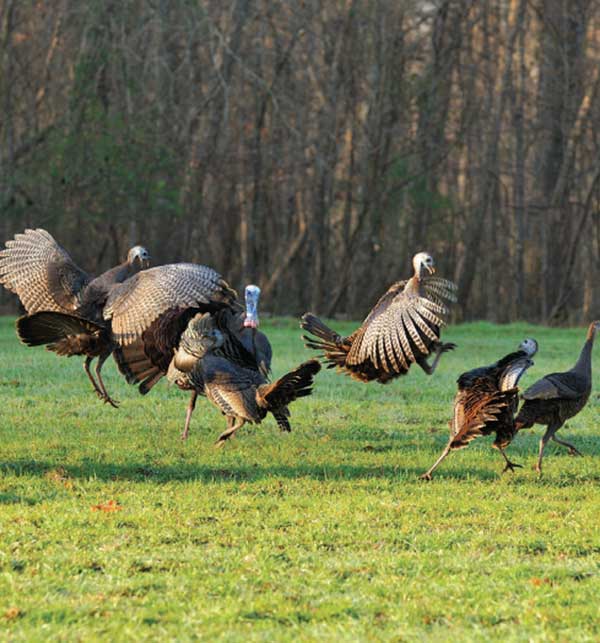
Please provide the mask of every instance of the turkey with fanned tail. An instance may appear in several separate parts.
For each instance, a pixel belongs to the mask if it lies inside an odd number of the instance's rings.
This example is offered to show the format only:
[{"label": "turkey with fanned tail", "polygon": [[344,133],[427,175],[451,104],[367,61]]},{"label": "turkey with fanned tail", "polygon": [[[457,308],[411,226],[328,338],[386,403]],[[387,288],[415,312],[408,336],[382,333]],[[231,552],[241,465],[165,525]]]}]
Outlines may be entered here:
[{"label": "turkey with fanned tail", "polygon": [[[304,336],[306,346],[320,351],[329,369],[334,367],[356,379],[365,382],[374,380],[385,383],[408,372],[411,364],[416,363],[429,375],[433,374],[443,353],[456,348],[454,343],[442,343],[440,339],[440,328],[444,325],[448,309],[446,304],[456,301],[456,286],[453,282],[434,276],[434,260],[428,253],[420,252],[413,257],[414,275],[408,280],[394,283],[379,300],[359,328],[349,336],[343,337],[331,329],[313,314],[307,313],[301,318],[301,328],[309,332],[314,337]],[[430,365],[427,359],[432,354],[436,355]]]},{"label": "turkey with fanned tail", "polygon": [[[48,349],[60,355],[72,356],[77,355],[85,356],[84,369],[98,396],[104,401],[114,406],[118,404],[108,394],[101,375],[102,366],[113,350],[110,328],[103,318],[103,310],[111,289],[149,265],[150,257],[148,251],[141,246],[135,246],[129,250],[127,258],[123,263],[94,278],[76,265],[70,256],[47,231],[40,229],[29,229],[6,242],[6,246],[0,253],[0,283],[18,296],[27,313],[16,321],[18,335],[22,342],[30,346],[46,345]],[[96,380],[90,372],[91,361],[97,357]]]},{"label": "turkey with fanned tail", "polygon": [[[121,344],[114,353],[118,367],[130,384],[137,384],[141,394],[146,395],[162,377],[167,375],[170,382],[191,393],[187,409],[185,424],[181,436],[184,440],[188,438],[191,419],[199,394],[204,396],[204,387],[191,383],[186,371],[193,369],[203,350],[195,345],[197,339],[190,321],[199,314],[210,313],[222,340],[215,354],[231,361],[237,361],[267,379],[271,369],[272,349],[267,337],[259,331],[258,304],[261,289],[254,285],[247,286],[245,290],[246,311],[237,301],[233,290],[221,301],[200,305],[198,301],[192,302],[169,286],[166,279],[155,285],[159,292],[153,292],[151,300],[163,299],[170,302],[163,311],[150,322],[150,317],[145,319],[134,337],[130,337],[128,329],[134,327],[137,319],[146,317],[137,310],[133,313],[131,327],[124,328],[113,320],[113,326],[121,335]],[[122,307],[128,311],[130,302]],[[109,315],[113,308],[108,308]]]},{"label": "turkey with fanned tail", "polygon": [[536,354],[538,347],[536,340],[529,338],[522,341],[518,350],[507,355],[492,365],[473,369],[460,375],[457,381],[458,389],[454,403],[454,415],[450,427],[450,438],[443,452],[430,469],[420,477],[427,480],[431,480],[433,472],[451,451],[466,447],[472,440],[480,436],[496,433],[493,447],[499,450],[506,463],[504,471],[522,466],[509,461],[504,451],[517,432],[514,417],[518,404],[518,382],[527,369],[533,365],[532,357]]},{"label": "turkey with fanned tail", "polygon": [[310,395],[314,377],[321,367],[319,361],[314,359],[303,363],[271,384],[258,366],[254,355],[245,350],[237,336],[231,335],[219,320],[219,315],[200,314],[191,319],[181,337],[179,348],[174,356],[168,377],[182,388],[186,387],[204,395],[226,416],[228,428],[218,437],[217,444],[221,445],[247,422],[259,424],[270,411],[282,431],[291,431],[288,405],[298,398]]}]

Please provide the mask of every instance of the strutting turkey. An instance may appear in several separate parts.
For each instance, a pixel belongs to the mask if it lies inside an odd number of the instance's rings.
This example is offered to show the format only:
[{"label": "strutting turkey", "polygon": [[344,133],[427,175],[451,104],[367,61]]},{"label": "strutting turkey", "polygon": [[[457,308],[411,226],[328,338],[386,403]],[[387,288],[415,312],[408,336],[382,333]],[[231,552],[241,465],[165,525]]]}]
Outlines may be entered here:
[{"label": "strutting turkey", "polygon": [[291,431],[288,405],[296,399],[311,394],[314,377],[321,367],[317,359],[310,360],[300,365],[273,383],[269,383],[257,363],[255,357],[240,346],[239,338],[222,325],[218,315],[200,314],[191,319],[181,337],[178,349],[173,359],[176,375],[169,374],[181,386],[181,379],[186,379],[186,387],[204,394],[226,416],[228,428],[218,437],[217,444],[221,445],[246,423],[260,423],[270,411],[282,431]]},{"label": "strutting turkey", "polygon": [[[315,337],[304,336],[306,347],[322,351],[327,368],[335,368],[364,383],[373,380],[384,383],[407,373],[412,363],[416,363],[429,375],[434,373],[442,353],[454,349],[456,344],[440,342],[440,329],[448,312],[446,302],[456,302],[456,285],[450,281],[434,276],[435,271],[433,258],[428,253],[420,252],[413,257],[414,273],[410,280],[394,283],[379,300],[359,328],[349,336],[343,338],[311,313],[306,313],[301,319],[301,327]],[[426,358],[434,352],[435,357],[430,365]]]},{"label": "strutting turkey", "polygon": [[522,341],[518,350],[507,355],[492,365],[476,368],[461,374],[457,380],[458,388],[454,403],[454,415],[450,425],[450,439],[441,455],[429,470],[420,477],[430,481],[433,472],[451,451],[466,447],[470,441],[480,436],[495,433],[493,447],[499,450],[506,463],[504,471],[522,466],[509,461],[504,451],[516,433],[514,415],[518,406],[518,382],[527,369],[533,365],[532,357],[536,354],[538,347],[536,340],[529,338]]},{"label": "strutting turkey", "polygon": [[584,408],[591,393],[592,381],[591,359],[594,340],[600,326],[600,321],[594,321],[589,326],[586,339],[576,364],[568,371],[548,374],[530,386],[522,395],[524,402],[516,418],[516,429],[530,428],[535,424],[546,425],[546,430],[540,442],[538,459],[535,468],[541,475],[542,469],[542,462],[545,446],[550,439],[569,449],[570,455],[582,455],[573,445],[556,437],[556,433],[568,419],[574,416]]},{"label": "strutting turkey", "polygon": [[[135,246],[129,250],[126,261],[94,278],[76,265],[70,256],[47,231],[40,229],[29,229],[6,242],[6,246],[0,253],[0,283],[18,296],[28,313],[16,321],[18,337],[28,346],[46,345],[49,350],[65,356],[81,355],[86,357],[84,364],[85,371],[99,397],[113,406],[118,405],[109,395],[102,379],[101,368],[113,349],[109,325],[103,320],[103,310],[111,289],[134,275],[149,264],[150,255],[143,246]],[[90,370],[91,361],[97,357],[96,380]]]},{"label": "strutting turkey", "polygon": [[145,324],[143,330],[133,342],[125,343],[116,350],[114,355],[119,368],[130,384],[137,384],[141,394],[147,394],[164,375],[181,389],[191,393],[187,409],[185,423],[181,438],[187,440],[192,416],[199,393],[204,394],[204,388],[192,383],[187,374],[199,358],[193,343],[194,336],[191,330],[183,335],[191,319],[202,313],[212,313],[222,339],[217,355],[232,360],[240,360],[248,367],[259,372],[266,379],[270,372],[272,353],[271,345],[265,335],[259,331],[258,306],[260,290],[257,286],[250,285],[245,288],[246,312],[238,302],[233,291],[218,305],[190,305],[171,288],[163,288],[160,295],[172,303],[149,325]]}]

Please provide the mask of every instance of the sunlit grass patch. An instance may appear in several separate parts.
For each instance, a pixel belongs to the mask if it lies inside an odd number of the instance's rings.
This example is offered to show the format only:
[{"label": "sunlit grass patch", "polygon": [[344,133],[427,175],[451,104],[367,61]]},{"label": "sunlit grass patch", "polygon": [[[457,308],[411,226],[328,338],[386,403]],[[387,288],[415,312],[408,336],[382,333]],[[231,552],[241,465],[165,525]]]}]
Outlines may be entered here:
[{"label": "sunlit grass patch", "polygon": [[[594,392],[587,408],[561,430],[586,454],[574,459],[555,445],[549,446],[542,480],[532,470],[541,429],[521,433],[508,451],[525,469],[501,477],[502,461],[485,438],[445,460],[431,484],[418,479],[445,446],[457,375],[463,370],[495,360],[530,335],[540,340],[540,352],[522,384],[529,384],[544,373],[572,366],[584,339],[582,329],[561,330],[512,325],[471,324],[447,329],[445,338],[458,344],[457,350],[445,356],[432,379],[417,371],[387,386],[363,385],[326,370],[318,375],[314,395],[292,405],[292,434],[281,434],[272,420],[244,429],[223,451],[212,447],[225,421],[205,400],[199,401],[188,442],[179,441],[188,396],[162,383],[144,399],[122,381],[113,366],[106,366],[106,385],[123,404],[118,411],[101,404],[93,395],[78,358],[61,359],[41,349],[25,349],[15,339],[11,319],[0,319],[0,630],[9,640],[96,639],[357,640],[596,640],[600,635],[598,596],[600,592],[600,434],[598,430],[598,398]],[[271,320],[264,326],[275,348],[275,376],[307,358],[295,320]],[[354,327],[346,322],[335,326],[343,333]]]}]

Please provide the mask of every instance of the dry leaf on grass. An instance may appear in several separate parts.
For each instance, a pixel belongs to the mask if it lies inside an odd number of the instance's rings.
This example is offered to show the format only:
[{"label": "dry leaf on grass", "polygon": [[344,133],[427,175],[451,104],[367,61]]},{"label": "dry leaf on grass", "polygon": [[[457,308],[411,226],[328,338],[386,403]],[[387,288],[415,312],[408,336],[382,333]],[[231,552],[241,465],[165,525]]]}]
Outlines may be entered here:
[{"label": "dry leaf on grass", "polygon": [[14,620],[21,617],[23,614],[22,610],[16,607],[12,607],[8,609],[7,609],[4,614],[4,618],[7,620]]},{"label": "dry leaf on grass", "polygon": [[96,505],[91,506],[92,511],[113,512],[122,510],[123,508],[117,501],[113,500],[109,500],[107,503],[103,503]]}]

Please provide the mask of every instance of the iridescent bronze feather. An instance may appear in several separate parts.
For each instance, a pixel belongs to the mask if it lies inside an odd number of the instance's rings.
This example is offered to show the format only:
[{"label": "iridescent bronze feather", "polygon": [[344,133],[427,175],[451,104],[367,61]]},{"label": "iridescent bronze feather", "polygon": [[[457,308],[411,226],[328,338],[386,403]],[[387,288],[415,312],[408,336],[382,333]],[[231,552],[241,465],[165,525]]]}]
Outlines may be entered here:
[{"label": "iridescent bronze feather", "polygon": [[511,353],[489,366],[475,368],[460,375],[457,381],[458,391],[455,398],[453,419],[450,425],[450,438],[444,450],[436,462],[422,477],[430,481],[433,472],[451,451],[466,447],[473,439],[494,433],[496,437],[492,446],[499,450],[506,463],[504,471],[522,466],[511,462],[504,452],[516,433],[514,417],[518,404],[518,382],[527,369],[533,365],[532,357],[537,353],[538,346],[535,340],[528,338],[521,343],[518,351]]},{"label": "iridescent bronze feather", "polygon": [[[118,405],[109,395],[102,379],[101,370],[103,364],[114,348],[109,325],[103,319],[103,309],[110,291],[115,285],[124,281],[146,266],[150,256],[145,248],[136,246],[130,250],[126,261],[95,278],[90,276],[76,265],[68,254],[46,230],[36,229],[17,234],[14,239],[6,242],[6,247],[0,253],[0,283],[19,297],[28,314],[17,321],[17,332],[22,341],[28,345],[46,345],[48,349],[65,356],[85,355],[84,369],[99,397],[114,406]],[[96,379],[90,372],[91,363],[97,356]]]},{"label": "iridescent bronze feather", "polygon": [[[418,253],[413,259],[414,274],[411,279],[394,283],[375,305],[360,327],[348,337],[343,337],[331,329],[313,314],[307,312],[302,318],[300,326],[314,337],[304,336],[305,344],[308,348],[322,351],[322,357],[329,368],[335,367],[354,378],[364,382],[375,380],[381,383],[385,383],[408,372],[411,365],[416,362],[427,374],[433,374],[442,354],[454,348],[454,344],[440,342],[440,329],[444,324],[448,311],[447,304],[456,301],[456,286],[450,281],[433,276],[434,269],[432,257],[426,253]],[[434,361],[430,366],[426,357],[435,353]]]}]

